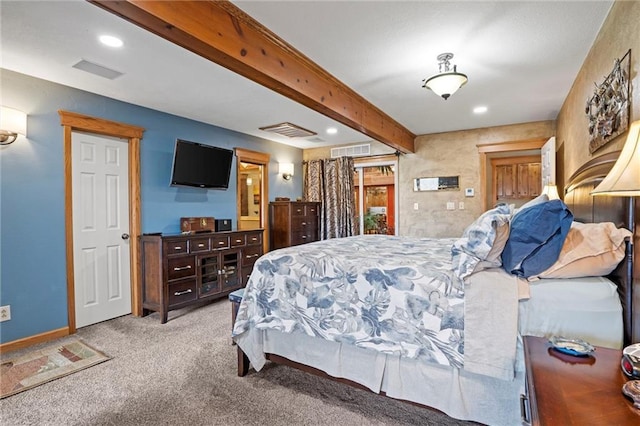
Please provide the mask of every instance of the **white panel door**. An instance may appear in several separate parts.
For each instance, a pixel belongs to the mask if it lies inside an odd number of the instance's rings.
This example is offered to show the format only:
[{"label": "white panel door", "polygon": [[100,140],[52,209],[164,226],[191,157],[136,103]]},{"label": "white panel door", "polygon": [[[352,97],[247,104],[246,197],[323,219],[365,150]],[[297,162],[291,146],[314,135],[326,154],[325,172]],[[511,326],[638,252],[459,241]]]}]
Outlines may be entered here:
[{"label": "white panel door", "polygon": [[546,185],[556,185],[556,154],[555,137],[551,137],[543,146],[541,149],[541,161],[542,165],[541,169],[542,189]]},{"label": "white panel door", "polygon": [[130,250],[129,240],[128,143],[120,139],[84,133],[72,132],[72,185],[75,301],[76,328],[82,327],[131,313]]}]

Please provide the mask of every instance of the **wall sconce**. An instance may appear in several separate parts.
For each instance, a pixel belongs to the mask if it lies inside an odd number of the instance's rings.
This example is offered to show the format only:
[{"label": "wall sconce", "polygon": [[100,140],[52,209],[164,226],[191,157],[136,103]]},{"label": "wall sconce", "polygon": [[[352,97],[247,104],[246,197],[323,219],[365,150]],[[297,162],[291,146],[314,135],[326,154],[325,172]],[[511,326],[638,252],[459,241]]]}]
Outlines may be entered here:
[{"label": "wall sconce", "polygon": [[292,163],[279,163],[279,174],[281,174],[284,180],[290,180],[294,174],[294,164]]},{"label": "wall sconce", "polygon": [[17,138],[19,134],[26,136],[27,117],[25,113],[15,109],[3,106],[0,106],[0,145],[7,145],[13,143]]},{"label": "wall sconce", "polygon": [[246,180],[246,185],[248,186],[252,186],[253,182],[252,183],[252,178],[248,177]]}]

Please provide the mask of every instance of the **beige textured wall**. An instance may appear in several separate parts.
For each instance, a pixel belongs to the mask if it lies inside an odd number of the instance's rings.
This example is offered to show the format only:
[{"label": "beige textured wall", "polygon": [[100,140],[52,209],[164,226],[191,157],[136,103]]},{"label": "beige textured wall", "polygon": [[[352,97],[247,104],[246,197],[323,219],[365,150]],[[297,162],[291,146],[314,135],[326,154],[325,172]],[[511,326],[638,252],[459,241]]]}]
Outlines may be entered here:
[{"label": "beige textured wall", "polygon": [[[481,145],[540,138],[549,138],[555,134],[555,121],[538,122],[418,136],[415,141],[416,153],[401,155],[399,162],[399,234],[426,237],[459,237],[467,226],[482,213],[482,199],[484,195],[484,189],[480,187],[480,163],[477,145]],[[441,176],[459,176],[460,191],[435,191],[413,192],[413,179],[423,177],[438,177]],[[464,188],[474,188],[475,197],[465,197]],[[446,202],[454,202],[456,210],[446,210]],[[460,210],[457,204],[464,201],[464,209]],[[418,210],[414,209],[414,203],[418,203]]]},{"label": "beige textured wall", "polygon": [[[303,150],[303,161],[307,161],[311,160],[320,159],[331,158],[331,146],[327,147],[323,147],[308,149]],[[380,142],[371,140],[367,142],[352,144],[348,144],[344,145],[344,147],[354,145],[371,144],[371,155],[379,155],[392,154],[396,151],[394,149]],[[339,146],[343,147],[343,145]]]},{"label": "beige textured wall", "polygon": [[585,113],[585,101],[593,95],[595,83],[600,84],[611,71],[616,58],[620,58],[631,48],[631,100],[630,123],[640,119],[640,83],[638,58],[640,54],[640,1],[617,1],[613,6],[579,72],[557,118],[557,135],[556,140],[557,148],[564,156],[563,176],[557,176],[565,182],[581,165],[595,156],[621,149],[624,143],[624,135],[615,139],[591,155],[588,148],[589,140],[588,119]]}]

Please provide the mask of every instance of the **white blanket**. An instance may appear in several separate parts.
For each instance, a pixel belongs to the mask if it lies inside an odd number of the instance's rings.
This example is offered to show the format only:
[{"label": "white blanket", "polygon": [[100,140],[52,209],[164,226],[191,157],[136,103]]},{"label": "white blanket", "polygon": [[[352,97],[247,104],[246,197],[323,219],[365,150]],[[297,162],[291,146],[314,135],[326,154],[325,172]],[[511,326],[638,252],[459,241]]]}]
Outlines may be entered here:
[{"label": "white blanket", "polygon": [[496,268],[478,272],[470,276],[465,287],[465,350],[464,369],[474,373],[494,377],[505,380],[513,380],[515,373],[516,350],[518,327],[518,277],[508,274],[502,269]]}]

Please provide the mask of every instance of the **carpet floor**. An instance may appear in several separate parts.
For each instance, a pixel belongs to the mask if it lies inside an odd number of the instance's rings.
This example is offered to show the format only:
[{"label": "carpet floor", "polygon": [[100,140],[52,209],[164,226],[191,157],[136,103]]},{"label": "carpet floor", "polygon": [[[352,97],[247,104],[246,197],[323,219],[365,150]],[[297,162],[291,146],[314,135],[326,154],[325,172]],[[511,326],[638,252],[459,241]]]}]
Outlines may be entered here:
[{"label": "carpet floor", "polygon": [[[259,374],[251,370],[247,377],[236,377],[236,347],[231,345],[231,305],[226,299],[206,305],[169,312],[169,322],[161,325],[157,313],[141,318],[126,316],[80,329],[77,334],[58,340],[58,344],[80,339],[113,358],[109,361],[0,400],[0,425],[265,425],[429,425],[458,426],[472,424],[450,418],[440,413],[356,389],[283,366],[268,364]],[[18,356],[34,347],[2,355],[1,361]]]}]

